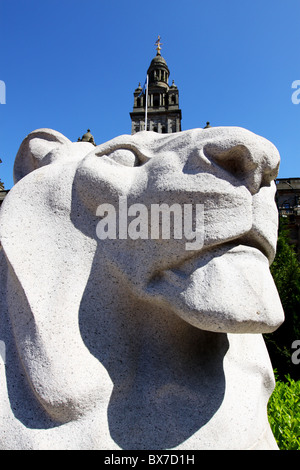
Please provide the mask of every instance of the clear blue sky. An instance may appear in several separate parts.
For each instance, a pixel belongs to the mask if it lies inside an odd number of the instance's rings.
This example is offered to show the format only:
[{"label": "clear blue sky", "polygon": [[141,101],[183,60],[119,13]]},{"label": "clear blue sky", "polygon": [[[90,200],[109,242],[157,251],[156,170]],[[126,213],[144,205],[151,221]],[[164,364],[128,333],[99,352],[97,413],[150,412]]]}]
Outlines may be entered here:
[{"label": "clear blue sky", "polygon": [[179,89],[183,130],[204,126],[207,120],[214,126],[242,126],[270,140],[279,148],[282,160],[279,177],[300,177],[300,105],[292,104],[292,83],[300,78],[300,0],[162,0],[158,1],[114,0],[0,0],[0,79],[6,83],[6,104],[0,104],[0,177],[8,190],[13,185],[12,172],[14,158],[23,139],[34,129],[48,127],[59,131],[75,142],[89,127],[98,145],[120,134],[131,134],[130,112],[133,105],[133,93],[139,82],[144,82],[149,64],[156,53],[154,44],[159,34],[163,44],[162,53],[170,69],[170,83],[173,78]]}]

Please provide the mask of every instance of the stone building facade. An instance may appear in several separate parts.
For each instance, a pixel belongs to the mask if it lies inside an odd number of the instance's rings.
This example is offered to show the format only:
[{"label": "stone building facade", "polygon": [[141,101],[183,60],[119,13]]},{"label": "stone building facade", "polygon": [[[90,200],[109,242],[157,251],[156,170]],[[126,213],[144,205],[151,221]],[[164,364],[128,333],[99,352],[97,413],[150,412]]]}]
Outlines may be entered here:
[{"label": "stone building facade", "polygon": [[169,87],[169,80],[170,72],[165,60],[161,55],[161,47],[160,38],[158,38],[157,44],[157,53],[151,62],[147,72],[148,80],[148,87],[142,88],[140,83],[134,94],[134,102],[133,109],[130,115],[132,123],[131,134],[145,130],[146,110],[147,103],[147,130],[162,133],[172,133],[181,131],[181,122],[182,114],[179,105],[179,91],[173,80],[172,85]]},{"label": "stone building facade", "polygon": [[4,199],[8,193],[9,191],[10,190],[0,189],[0,205],[1,207],[3,200],[4,202]]},{"label": "stone building facade", "polygon": [[287,219],[290,237],[291,244],[293,244],[298,254],[298,258],[300,259],[300,178],[278,178],[276,181],[276,186],[277,190],[276,195],[276,201],[280,216],[281,216]]}]

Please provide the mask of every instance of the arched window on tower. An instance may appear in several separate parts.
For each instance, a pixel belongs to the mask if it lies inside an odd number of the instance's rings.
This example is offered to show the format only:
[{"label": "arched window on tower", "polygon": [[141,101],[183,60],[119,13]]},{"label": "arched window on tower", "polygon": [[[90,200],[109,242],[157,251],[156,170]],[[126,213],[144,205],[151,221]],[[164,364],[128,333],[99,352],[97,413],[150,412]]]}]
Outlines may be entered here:
[{"label": "arched window on tower", "polygon": [[153,97],[153,106],[155,107],[159,107],[159,94],[154,94]]}]

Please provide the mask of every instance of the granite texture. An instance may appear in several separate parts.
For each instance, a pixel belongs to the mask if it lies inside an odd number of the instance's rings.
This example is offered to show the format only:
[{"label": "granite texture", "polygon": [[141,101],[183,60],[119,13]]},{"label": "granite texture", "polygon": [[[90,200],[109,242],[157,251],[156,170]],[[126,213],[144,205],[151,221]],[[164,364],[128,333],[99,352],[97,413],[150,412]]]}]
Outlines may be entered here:
[{"label": "granite texture", "polygon": [[[1,256],[1,290],[0,339],[5,345],[5,363],[0,364],[0,449],[179,449],[277,449],[267,418],[267,402],[274,388],[273,370],[261,333],[274,331],[283,321],[283,310],[268,267],[275,256],[277,233],[277,211],[274,198],[280,154],[270,142],[244,129],[231,127],[196,129],[173,134],[140,133],[121,136],[98,146],[82,142],[73,143],[58,132],[42,128],[29,134],[22,143],[16,158],[14,170],[15,184],[2,204],[0,216]],[[200,243],[187,250],[185,238],[150,237],[152,227],[149,221],[148,237],[138,238],[137,224],[132,225],[126,237],[120,221],[114,238],[98,236],[109,207],[119,208],[126,202],[131,217],[158,204],[203,207]]]}]

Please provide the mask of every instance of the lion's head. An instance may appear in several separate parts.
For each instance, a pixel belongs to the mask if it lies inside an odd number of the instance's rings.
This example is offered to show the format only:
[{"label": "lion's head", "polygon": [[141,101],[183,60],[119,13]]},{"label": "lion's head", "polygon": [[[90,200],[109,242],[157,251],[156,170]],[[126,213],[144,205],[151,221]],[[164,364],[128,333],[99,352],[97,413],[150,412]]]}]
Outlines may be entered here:
[{"label": "lion's head", "polygon": [[[23,142],[16,158],[14,171],[16,184],[4,202],[1,217],[1,242],[10,267],[8,278],[8,304],[19,354],[34,392],[43,406],[54,419],[64,422],[76,419],[111,393],[111,371],[116,355],[134,358],[143,322],[148,325],[150,336],[156,327],[163,343],[169,329],[175,337],[181,328],[218,333],[263,333],[275,330],[283,322],[283,310],[268,266],[274,259],[277,237],[277,211],[274,199],[276,178],[279,164],[279,153],[270,142],[241,128],[222,128],[198,129],[167,135],[145,132],[118,137],[97,147],[83,142],[73,143],[57,132],[46,129],[35,130]],[[169,224],[166,237],[162,235],[163,219],[153,219],[151,210],[166,207]],[[118,368],[118,374],[132,374],[128,369]],[[131,347],[124,343],[126,335],[131,337]]]}]

